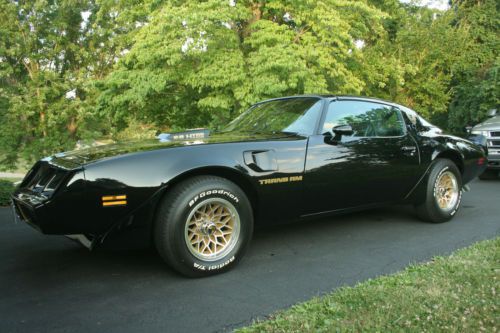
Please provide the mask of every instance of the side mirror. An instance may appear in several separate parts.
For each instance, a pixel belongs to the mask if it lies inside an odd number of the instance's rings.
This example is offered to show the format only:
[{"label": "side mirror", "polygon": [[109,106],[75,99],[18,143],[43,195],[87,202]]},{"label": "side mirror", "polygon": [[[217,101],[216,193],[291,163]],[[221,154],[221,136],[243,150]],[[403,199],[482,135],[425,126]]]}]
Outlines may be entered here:
[{"label": "side mirror", "polygon": [[488,111],[487,114],[488,117],[495,117],[497,114],[497,109],[492,109]]},{"label": "side mirror", "polygon": [[351,135],[353,134],[353,130],[351,126],[349,125],[340,125],[332,128],[328,133],[330,137],[330,141],[335,144],[341,141],[342,136],[345,135]]},{"label": "side mirror", "polygon": [[351,135],[353,134],[353,130],[351,126],[349,125],[340,125],[332,128],[332,132],[334,133],[334,136]]}]

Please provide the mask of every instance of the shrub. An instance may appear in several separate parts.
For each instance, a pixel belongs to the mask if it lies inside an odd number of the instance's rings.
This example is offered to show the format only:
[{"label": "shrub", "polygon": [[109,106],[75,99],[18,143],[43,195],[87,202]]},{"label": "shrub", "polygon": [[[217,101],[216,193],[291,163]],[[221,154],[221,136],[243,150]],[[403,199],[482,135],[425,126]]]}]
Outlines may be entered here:
[{"label": "shrub", "polygon": [[10,204],[10,195],[14,190],[14,185],[11,181],[3,180],[0,179],[0,206],[6,206]]}]

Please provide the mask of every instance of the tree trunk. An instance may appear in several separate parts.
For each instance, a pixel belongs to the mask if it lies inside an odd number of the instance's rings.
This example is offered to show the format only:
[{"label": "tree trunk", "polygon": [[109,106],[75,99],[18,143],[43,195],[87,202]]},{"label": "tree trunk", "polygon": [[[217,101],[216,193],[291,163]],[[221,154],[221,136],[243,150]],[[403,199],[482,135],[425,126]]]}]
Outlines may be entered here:
[{"label": "tree trunk", "polygon": [[42,130],[42,136],[45,137],[47,136],[46,125],[46,114],[44,108],[43,102],[41,100],[41,96],[40,89],[38,86],[36,89],[36,93],[39,105],[40,111],[39,115],[40,121],[40,126]]}]

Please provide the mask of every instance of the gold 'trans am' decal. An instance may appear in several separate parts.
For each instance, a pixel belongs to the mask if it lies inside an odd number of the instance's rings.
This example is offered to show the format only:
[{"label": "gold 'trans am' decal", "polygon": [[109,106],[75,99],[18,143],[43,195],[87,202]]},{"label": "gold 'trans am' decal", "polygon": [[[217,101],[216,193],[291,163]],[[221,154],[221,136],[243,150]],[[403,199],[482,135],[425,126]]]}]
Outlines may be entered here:
[{"label": "gold 'trans am' decal", "polygon": [[259,183],[262,185],[267,185],[280,183],[295,182],[301,181],[303,180],[303,176],[291,176],[289,177],[281,177],[275,178],[263,179],[259,180]]}]

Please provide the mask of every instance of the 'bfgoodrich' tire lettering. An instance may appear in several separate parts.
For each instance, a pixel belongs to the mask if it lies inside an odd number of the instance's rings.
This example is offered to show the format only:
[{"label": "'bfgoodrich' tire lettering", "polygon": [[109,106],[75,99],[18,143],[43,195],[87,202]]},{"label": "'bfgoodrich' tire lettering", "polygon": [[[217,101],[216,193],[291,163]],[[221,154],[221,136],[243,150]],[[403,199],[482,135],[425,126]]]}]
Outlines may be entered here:
[{"label": "'bfgoodrich' tire lettering", "polygon": [[189,207],[193,206],[199,199],[215,194],[223,195],[224,196],[228,197],[237,203],[240,201],[238,197],[232,193],[228,191],[220,189],[213,189],[215,190],[211,190],[203,192],[202,192],[194,197],[193,199],[189,201]]}]

